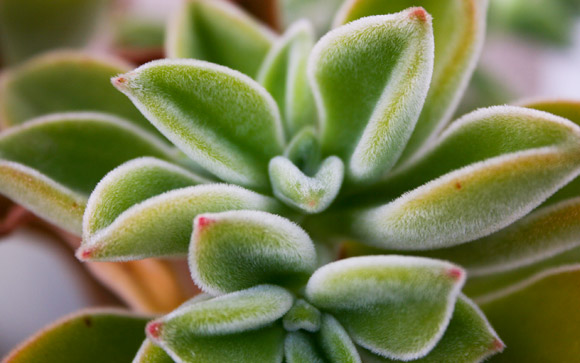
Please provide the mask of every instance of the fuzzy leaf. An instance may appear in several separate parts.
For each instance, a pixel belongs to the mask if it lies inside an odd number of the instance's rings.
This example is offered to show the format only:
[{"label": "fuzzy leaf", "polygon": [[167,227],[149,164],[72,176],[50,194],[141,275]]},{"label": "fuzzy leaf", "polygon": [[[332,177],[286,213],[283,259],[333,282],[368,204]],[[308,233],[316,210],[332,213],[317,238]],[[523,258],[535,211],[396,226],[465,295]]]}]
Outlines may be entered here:
[{"label": "fuzzy leaf", "polygon": [[[351,199],[355,201],[379,200],[387,194],[404,192],[408,188],[433,178],[437,178],[385,205],[356,212],[350,226],[354,234],[365,242],[384,248],[415,250],[448,247],[488,235],[510,224],[528,213],[575,177],[580,171],[580,128],[569,121],[547,113],[515,107],[504,106],[476,111],[453,124],[442,136],[440,141],[419,159],[361,197]],[[389,189],[385,194],[379,188]]]},{"label": "fuzzy leaf", "polygon": [[168,352],[176,361],[195,362],[282,362],[282,352],[283,330],[277,321],[290,309],[294,297],[282,288],[270,285],[261,285],[245,290],[236,292],[208,300],[187,304],[166,316],[148,324],[147,329],[148,338]]},{"label": "fuzzy leaf", "polygon": [[78,47],[85,46],[92,36],[99,20],[108,1],[100,0],[54,0],[49,2],[42,0],[1,0],[0,5],[0,42],[3,61],[11,64],[15,64],[37,54],[52,49]]},{"label": "fuzzy leaf", "polygon": [[110,77],[129,71],[130,67],[122,61],[97,57],[81,53],[65,52],[54,52],[36,58],[16,68],[10,70],[5,73],[0,84],[0,122],[5,126],[11,126],[20,124],[32,118],[45,115],[50,113],[76,111],[93,111],[107,113],[121,117],[161,137],[156,130],[125,97],[117,92],[110,84]]},{"label": "fuzzy leaf", "polygon": [[316,121],[316,113],[313,96],[307,78],[307,60],[314,43],[313,29],[307,21],[300,21],[292,26],[271,50],[266,58],[258,76],[258,81],[267,89],[277,102],[283,117],[286,134],[292,137],[304,127],[314,125]]},{"label": "fuzzy leaf", "polygon": [[38,118],[4,132],[0,137],[0,167],[3,171],[0,175],[0,192],[45,219],[71,232],[80,234],[81,218],[88,195],[103,176],[109,171],[125,161],[145,155],[168,159],[173,158],[172,150],[145,132],[125,121],[108,115],[95,113],[63,113]]},{"label": "fuzzy leaf", "polygon": [[[460,295],[457,301],[453,315],[445,334],[432,351],[424,357],[412,362],[421,363],[456,362],[480,362],[503,350],[504,345],[488,322],[483,314],[475,304],[465,297]],[[394,362],[391,360],[385,359],[372,354],[367,351],[361,350],[361,353],[366,363],[373,363]]]},{"label": "fuzzy leaf", "polygon": [[169,58],[194,58],[213,62],[240,71],[250,76],[255,77],[261,64],[275,39],[275,35],[269,29],[235,6],[223,0],[189,0],[184,2],[174,17],[169,23],[166,47],[166,53]]},{"label": "fuzzy leaf", "polygon": [[361,19],[331,31],[315,45],[309,61],[308,70],[321,121],[323,155],[337,155],[345,161],[347,178],[356,182],[368,182],[378,178],[393,166],[401,154],[413,130],[428,90],[433,64],[433,37],[430,16],[421,8],[414,8],[395,14]]},{"label": "fuzzy leaf", "polygon": [[[77,252],[79,258],[85,260],[97,260],[113,261],[165,256],[183,255],[187,254],[193,228],[193,220],[196,215],[203,213],[219,212],[242,209],[270,211],[277,214],[283,210],[280,204],[273,199],[234,185],[216,184],[207,184],[172,190],[145,200],[126,209],[111,223],[98,231],[92,232],[89,226],[103,225],[101,221],[91,221],[97,211],[91,206],[99,204],[100,194],[91,195],[83,233],[83,244]],[[95,193],[115,189],[115,183],[124,183],[115,174],[122,176],[124,165],[106,177]],[[120,204],[125,205],[126,199],[120,198]],[[108,207],[118,211],[121,208]]]},{"label": "fuzzy leaf", "polygon": [[38,333],[18,347],[3,361],[7,363],[43,363],[56,360],[60,363],[72,363],[83,362],[90,363],[111,362],[126,363],[132,359],[144,338],[144,329],[147,319],[121,311],[111,310],[88,310],[64,318]]},{"label": "fuzzy leaf", "polygon": [[287,334],[284,345],[285,357],[285,362],[290,363],[325,363],[325,360],[318,350],[310,334],[302,332],[293,332]]},{"label": "fuzzy leaf", "polygon": [[578,308],[578,301],[580,301],[580,290],[577,285],[580,278],[580,265],[576,265],[567,267],[546,271],[518,284],[498,292],[484,301],[480,300],[480,306],[506,344],[506,348],[503,353],[494,357],[492,362],[575,362],[580,354],[580,348],[577,338],[580,334],[580,314]]},{"label": "fuzzy leaf", "polygon": [[427,97],[417,124],[402,156],[400,162],[408,159],[423,146],[433,140],[453,115],[475,67],[484,40],[487,4],[488,0],[424,0],[420,1],[412,0],[351,0],[344,3],[335,20],[335,26],[355,20],[365,16],[394,13],[418,4],[425,8],[433,17],[433,29],[435,45],[433,76]]},{"label": "fuzzy leaf", "polygon": [[302,329],[311,332],[315,332],[320,329],[321,319],[321,312],[303,299],[297,299],[292,307],[286,314],[283,319],[283,325],[286,331],[296,331]]},{"label": "fuzzy leaf", "polygon": [[264,188],[268,185],[267,164],[270,158],[282,153],[285,142],[279,112],[274,100],[259,84],[242,74],[224,67],[196,60],[162,60],[151,62],[113,80],[114,85],[129,97],[154,125],[182,151],[208,170],[224,180],[246,186]]},{"label": "fuzzy leaf", "polygon": [[465,275],[462,269],[447,262],[422,258],[395,256],[373,256],[353,258],[328,264],[317,270],[310,279],[306,288],[306,296],[309,301],[319,308],[332,314],[345,328],[355,343],[387,358],[407,360],[420,358],[428,353],[441,338],[450,320],[457,297],[465,279]]},{"label": "fuzzy leaf", "polygon": [[269,168],[270,177],[274,195],[280,200],[286,204],[305,213],[318,213],[327,209],[337,196],[341,188],[344,175],[344,163],[337,157],[333,156],[329,157],[322,162],[318,171],[315,175],[311,177],[306,175],[295,165],[289,159],[279,156],[274,158],[270,161]]},{"label": "fuzzy leaf", "polygon": [[131,363],[173,363],[174,361],[163,349],[155,345],[148,339],[146,339],[141,346],[135,357]]},{"label": "fuzzy leaf", "polygon": [[309,175],[315,174],[319,167],[321,155],[320,154],[320,147],[317,135],[317,131],[312,127],[305,127],[291,140],[284,153],[284,156],[290,160],[295,165],[306,174]]},{"label": "fuzzy leaf", "polygon": [[213,294],[221,294],[251,287],[258,284],[269,283],[297,288],[302,285],[316,268],[316,252],[313,244],[308,235],[299,226],[280,216],[258,211],[230,211],[222,213],[198,215],[194,222],[194,232],[190,246],[189,263],[193,279],[204,291]]},{"label": "fuzzy leaf", "polygon": [[322,322],[319,335],[318,335],[320,347],[324,352],[326,357],[330,363],[361,363],[361,359],[355,345],[354,344],[346,331],[335,318],[325,313],[322,318]]}]

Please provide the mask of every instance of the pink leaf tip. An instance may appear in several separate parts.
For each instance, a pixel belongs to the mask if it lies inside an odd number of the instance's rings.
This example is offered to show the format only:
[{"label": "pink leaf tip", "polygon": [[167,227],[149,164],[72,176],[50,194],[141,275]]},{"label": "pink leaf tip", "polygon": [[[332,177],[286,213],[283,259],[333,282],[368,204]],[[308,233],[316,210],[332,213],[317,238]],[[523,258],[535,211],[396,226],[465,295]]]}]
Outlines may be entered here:
[{"label": "pink leaf tip", "polygon": [[500,339],[496,338],[492,343],[492,350],[496,352],[502,352],[505,347],[505,345]]},{"label": "pink leaf tip", "polygon": [[209,225],[213,222],[213,220],[207,217],[203,216],[199,216],[196,220],[196,228],[200,230]]},{"label": "pink leaf tip", "polygon": [[125,76],[119,76],[111,78],[111,82],[117,89],[121,90],[127,88],[128,80]]},{"label": "pink leaf tip", "polygon": [[163,323],[154,321],[149,323],[148,323],[146,327],[146,331],[149,337],[153,339],[159,339],[162,329],[162,324]]},{"label": "pink leaf tip", "polygon": [[84,261],[90,260],[95,250],[94,248],[81,247],[77,252],[76,255],[79,260]]},{"label": "pink leaf tip", "polygon": [[428,21],[429,17],[429,15],[426,10],[422,7],[415,7],[411,9],[410,10],[409,17],[412,18],[416,19],[424,23]]},{"label": "pink leaf tip", "polygon": [[457,281],[461,280],[464,274],[464,272],[462,269],[454,267],[455,268],[450,268],[450,269],[446,271],[447,275],[452,278],[452,279]]}]

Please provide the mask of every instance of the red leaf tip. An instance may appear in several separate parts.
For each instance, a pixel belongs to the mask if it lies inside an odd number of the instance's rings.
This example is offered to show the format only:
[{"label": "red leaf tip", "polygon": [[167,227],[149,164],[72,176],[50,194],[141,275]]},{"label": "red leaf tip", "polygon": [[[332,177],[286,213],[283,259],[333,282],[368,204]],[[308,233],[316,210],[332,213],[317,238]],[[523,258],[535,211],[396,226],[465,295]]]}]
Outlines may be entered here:
[{"label": "red leaf tip", "polygon": [[82,261],[90,260],[95,250],[95,248],[91,248],[83,247],[85,248],[80,248],[77,252],[77,258],[81,260]]},{"label": "red leaf tip", "polygon": [[163,323],[154,321],[147,324],[146,329],[147,334],[152,338],[155,339],[159,339],[162,329],[162,324]]},{"label": "red leaf tip", "polygon": [[447,275],[453,279],[454,280],[458,281],[463,277],[464,273],[465,272],[461,269],[456,267],[452,268],[450,268],[450,269],[446,271]]},{"label": "red leaf tip", "polygon": [[416,19],[422,22],[427,22],[429,18],[429,15],[426,10],[422,7],[415,7],[410,10],[409,17],[412,18]]},{"label": "red leaf tip", "polygon": [[198,229],[202,229],[207,226],[214,222],[213,221],[213,220],[207,217],[203,216],[199,216],[196,220],[196,225]]},{"label": "red leaf tip", "polygon": [[112,78],[111,79],[112,84],[118,89],[123,89],[127,88],[128,80],[128,78],[124,76],[117,76]]},{"label": "red leaf tip", "polygon": [[505,345],[500,339],[496,338],[492,343],[492,350],[498,352],[502,352],[505,347]]}]

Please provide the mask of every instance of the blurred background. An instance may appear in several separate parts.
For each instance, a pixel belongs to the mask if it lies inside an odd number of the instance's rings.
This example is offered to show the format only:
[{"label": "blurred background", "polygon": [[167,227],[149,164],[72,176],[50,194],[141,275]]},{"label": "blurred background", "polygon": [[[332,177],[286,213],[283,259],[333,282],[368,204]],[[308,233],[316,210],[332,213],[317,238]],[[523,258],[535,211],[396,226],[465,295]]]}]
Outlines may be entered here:
[{"label": "blurred background", "polygon": [[[490,0],[487,37],[479,65],[470,84],[468,91],[458,110],[457,115],[482,107],[497,104],[516,103],[520,100],[538,97],[580,99],[580,0]],[[163,57],[164,28],[167,19],[179,5],[179,0],[0,0],[0,62],[2,69],[16,65],[33,56],[48,50],[62,47],[87,49],[92,52],[114,54],[136,64]],[[63,240],[62,236],[41,224],[18,220],[27,226],[16,230],[0,225],[0,326],[0,358],[25,338],[52,321],[81,308],[100,305],[121,306],[120,301],[96,282],[74,257],[71,247]],[[270,0],[238,0],[238,4],[279,31],[295,19],[308,16],[321,34],[329,27],[334,11],[341,5],[341,0],[280,0],[276,8]],[[10,203],[4,199],[0,203],[0,221],[6,219]],[[19,28],[21,38],[8,36],[9,30]]]}]

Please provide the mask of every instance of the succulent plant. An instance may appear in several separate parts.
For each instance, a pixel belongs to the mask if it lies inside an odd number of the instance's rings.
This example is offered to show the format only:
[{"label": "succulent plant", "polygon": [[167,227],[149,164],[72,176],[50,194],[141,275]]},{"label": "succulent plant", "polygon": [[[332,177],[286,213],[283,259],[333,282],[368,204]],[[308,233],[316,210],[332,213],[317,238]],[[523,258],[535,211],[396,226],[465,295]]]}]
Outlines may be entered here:
[{"label": "succulent plant", "polygon": [[[577,179],[580,169],[580,102],[541,101],[515,106],[500,106],[474,111],[447,126],[474,68],[483,40],[487,2],[474,0],[425,1],[417,8],[414,1],[352,0],[343,5],[333,23],[335,28],[317,41],[308,21],[297,21],[280,37],[231,4],[214,0],[187,0],[167,29],[166,59],[151,62],[130,71],[119,62],[68,53],[43,56],[6,73],[0,89],[0,118],[11,127],[0,136],[0,192],[70,233],[83,236],[76,256],[83,261],[125,262],[149,258],[187,257],[192,279],[204,292],[166,315],[153,319],[142,332],[147,319],[116,312],[91,312],[73,316],[32,339],[8,358],[10,362],[30,362],[47,355],[87,361],[123,361],[136,352],[135,362],[293,362],[480,361],[508,347],[499,359],[519,359],[526,356],[526,337],[532,337],[545,358],[556,352],[564,360],[576,352],[568,340],[539,341],[542,332],[504,325],[498,336],[472,298],[497,322],[510,319],[515,303],[523,307],[518,316],[534,327],[552,327],[560,320],[534,313],[540,305],[548,311],[572,311],[570,304],[540,301],[542,286],[557,281],[551,289],[564,299],[577,293],[565,291],[577,273]],[[121,346],[87,356],[80,348],[115,341],[106,335],[118,325],[129,329]]]}]

